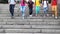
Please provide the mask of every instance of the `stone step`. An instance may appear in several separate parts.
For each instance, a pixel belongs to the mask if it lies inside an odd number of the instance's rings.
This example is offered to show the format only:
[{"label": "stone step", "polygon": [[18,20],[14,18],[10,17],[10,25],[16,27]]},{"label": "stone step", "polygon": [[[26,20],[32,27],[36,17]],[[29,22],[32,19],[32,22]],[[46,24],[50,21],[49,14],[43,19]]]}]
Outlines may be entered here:
[{"label": "stone step", "polygon": [[[1,12],[0,13],[2,14],[6,13],[5,14],[9,13],[8,14],[10,13],[9,10],[0,10]],[[20,12],[20,13],[22,12],[17,9],[16,8],[14,12],[16,13]],[[44,13],[44,11],[42,10],[40,10],[40,13]],[[29,13],[29,10],[26,10],[25,13]],[[52,11],[48,11],[49,14],[53,12]],[[35,13],[35,10],[33,10],[33,13]],[[57,13],[60,14],[60,12]]]},{"label": "stone step", "polygon": [[35,29],[60,29],[59,27],[60,27],[59,25],[32,25],[32,28]]},{"label": "stone step", "polygon": [[[0,17],[10,17],[11,16],[10,12],[9,14],[0,14]],[[22,13],[16,13],[13,15],[18,17],[22,16]],[[38,14],[37,18],[38,17],[44,17],[44,14],[42,14],[44,13]],[[45,17],[52,17],[52,14],[48,14],[50,15]],[[35,16],[37,14],[33,13],[33,17],[37,17]],[[29,16],[28,12],[27,14],[24,15],[28,17],[29,17]],[[58,14],[58,17],[60,17],[60,14]],[[18,15],[19,15],[20,16],[18,16]]]},{"label": "stone step", "polygon": [[[5,12],[5,14],[10,13],[10,12],[6,10],[7,11],[3,10],[5,11],[1,11],[0,13],[4,14]],[[15,10],[14,13],[16,13],[20,12],[21,14],[21,11]],[[40,13],[44,13],[44,11],[42,10],[40,10]],[[26,10],[25,13],[29,13],[30,12]],[[48,13],[53,13],[49,11]],[[35,13],[35,10],[32,12]]]},{"label": "stone step", "polygon": [[60,25],[44,25],[40,24],[42,25],[0,25],[0,28],[5,29],[60,29]]},{"label": "stone step", "polygon": [[[31,17],[28,16],[30,15],[25,15],[25,19],[49,19],[53,20],[51,19],[55,20],[57,19],[53,19],[55,18],[51,16],[47,16],[45,17],[40,15],[38,16],[34,16],[34,15]],[[11,19],[11,16],[7,15],[7,16],[0,15],[0,19]],[[14,15],[15,19],[22,19],[22,16],[21,15],[17,16],[19,15]],[[59,21],[60,17],[59,15],[57,21],[58,19]]]},{"label": "stone step", "polygon": [[23,19],[16,21],[10,21],[12,20],[8,21],[5,19],[1,21],[0,20],[0,25],[30,25],[28,24],[33,25],[42,25],[40,24],[45,25],[60,25],[60,21],[54,21],[56,22],[52,21],[46,21],[48,22],[44,21],[40,22],[42,21],[33,21],[21,20]]},{"label": "stone step", "polygon": [[54,30],[50,29],[41,29],[43,30],[39,29],[0,29],[0,33],[21,33],[26,34],[24,33],[28,33],[32,34],[30,33],[39,34],[44,34],[42,33],[47,34],[59,34],[60,32],[60,30],[58,29],[52,29]]},{"label": "stone step", "polygon": [[31,33],[36,32],[40,32],[40,29],[0,29],[1,34],[2,32],[7,33]]},{"label": "stone step", "polygon": [[0,33],[1,34],[60,34],[60,33]]},{"label": "stone step", "polygon": [[4,29],[0,29],[0,34],[4,32]]},{"label": "stone step", "polygon": [[60,33],[60,29],[4,29],[5,33]]},{"label": "stone step", "polygon": [[59,25],[59,22],[48,22],[50,23],[46,22],[27,22],[23,21],[25,22],[7,22],[7,25],[30,25],[28,24],[33,25],[42,25],[40,24],[45,25]]},{"label": "stone step", "polygon": [[[30,18],[32,19],[7,19],[8,22],[13,21],[13,22],[17,21],[21,21],[32,22],[59,22],[60,20],[60,19],[47,19],[49,18],[45,19],[47,18],[44,19],[40,18],[42,19],[36,18],[37,19]],[[22,18],[22,17],[21,16],[21,18]],[[6,20],[5,19],[5,21],[6,21]]]},{"label": "stone step", "polygon": [[7,22],[2,22],[4,21],[0,22],[0,25],[5,25],[6,23]]},{"label": "stone step", "polygon": [[60,31],[60,29],[42,29],[42,31],[41,29],[42,33],[59,33]]},{"label": "stone step", "polygon": [[59,24],[58,25],[60,24],[60,19],[47,18],[43,18],[39,17],[38,19],[38,17],[34,17],[30,18],[29,17],[26,19],[22,19],[22,17],[15,17],[15,19],[11,19],[11,17],[0,17],[0,24],[30,24],[34,25],[37,24],[35,25],[44,24],[57,24],[55,25]]},{"label": "stone step", "polygon": [[[10,12],[0,12],[0,14],[10,14]],[[14,14],[16,14],[20,13],[21,15],[21,12],[14,12]],[[39,14],[44,14],[44,12],[40,12]],[[27,14],[29,14],[29,10],[28,12],[24,12]],[[52,12],[48,12],[48,14],[52,14]],[[37,14],[35,12],[32,14]],[[60,12],[57,13],[60,14]]]}]

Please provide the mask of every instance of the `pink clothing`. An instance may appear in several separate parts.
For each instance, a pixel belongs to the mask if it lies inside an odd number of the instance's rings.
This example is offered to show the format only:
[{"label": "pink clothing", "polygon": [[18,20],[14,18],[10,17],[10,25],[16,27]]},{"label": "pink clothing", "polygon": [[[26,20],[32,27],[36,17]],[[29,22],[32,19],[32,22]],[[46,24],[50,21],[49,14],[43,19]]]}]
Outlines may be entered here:
[{"label": "pink clothing", "polygon": [[25,6],[25,1],[23,0],[21,0],[21,4],[20,2],[21,6]]}]

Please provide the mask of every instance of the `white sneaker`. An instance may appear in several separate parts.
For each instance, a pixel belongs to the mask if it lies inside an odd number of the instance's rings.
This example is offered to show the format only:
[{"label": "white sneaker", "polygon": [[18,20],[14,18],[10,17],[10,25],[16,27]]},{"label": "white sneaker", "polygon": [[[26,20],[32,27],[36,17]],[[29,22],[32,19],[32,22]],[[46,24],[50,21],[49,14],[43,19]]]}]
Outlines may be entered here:
[{"label": "white sneaker", "polygon": [[54,17],[54,15],[51,16]]},{"label": "white sneaker", "polygon": [[59,18],[57,17],[56,15],[55,19]]},{"label": "white sneaker", "polygon": [[49,16],[49,14],[46,15]]},{"label": "white sneaker", "polygon": [[32,17],[32,15],[29,16]]},{"label": "white sneaker", "polygon": [[24,17],[23,18],[24,20]]}]

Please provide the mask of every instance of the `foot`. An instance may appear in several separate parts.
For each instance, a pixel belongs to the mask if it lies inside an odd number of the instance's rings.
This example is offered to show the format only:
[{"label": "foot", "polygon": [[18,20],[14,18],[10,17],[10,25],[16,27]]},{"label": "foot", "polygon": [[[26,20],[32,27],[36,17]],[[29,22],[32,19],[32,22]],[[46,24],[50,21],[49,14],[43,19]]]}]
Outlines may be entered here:
[{"label": "foot", "polygon": [[54,15],[51,16],[54,17]]},{"label": "foot", "polygon": [[32,15],[29,16],[32,17]]},{"label": "foot", "polygon": [[21,17],[24,19],[25,19],[25,17]]},{"label": "foot", "polygon": [[14,19],[14,16],[11,16],[11,19]]},{"label": "foot", "polygon": [[49,16],[49,14],[45,15],[48,16]]},{"label": "foot", "polygon": [[56,15],[55,19],[59,18],[57,17]]},{"label": "foot", "polygon": [[36,16],[38,16],[37,13]]}]

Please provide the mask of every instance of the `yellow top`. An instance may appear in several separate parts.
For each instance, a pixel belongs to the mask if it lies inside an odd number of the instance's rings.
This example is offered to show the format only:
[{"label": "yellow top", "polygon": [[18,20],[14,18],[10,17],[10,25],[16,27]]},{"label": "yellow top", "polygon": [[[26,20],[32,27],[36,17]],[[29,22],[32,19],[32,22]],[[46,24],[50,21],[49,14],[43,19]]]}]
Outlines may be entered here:
[{"label": "yellow top", "polygon": [[35,4],[36,6],[40,6],[40,0],[35,0]]}]

